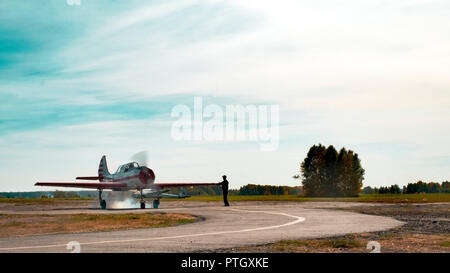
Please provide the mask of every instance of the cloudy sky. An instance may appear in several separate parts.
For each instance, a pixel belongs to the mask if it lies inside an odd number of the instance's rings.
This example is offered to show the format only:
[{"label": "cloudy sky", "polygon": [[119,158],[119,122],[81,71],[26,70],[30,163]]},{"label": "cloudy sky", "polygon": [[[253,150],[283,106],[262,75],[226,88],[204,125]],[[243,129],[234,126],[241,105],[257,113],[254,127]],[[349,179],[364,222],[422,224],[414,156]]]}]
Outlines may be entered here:
[{"label": "cloudy sky", "polygon": [[[132,154],[144,150],[149,151],[149,166],[155,171],[158,182],[219,181],[222,174],[228,174],[232,189],[248,183],[287,185],[299,185],[300,181],[292,179],[310,146],[319,143],[356,150],[366,171],[364,184],[374,186],[404,184],[418,180],[441,181],[450,179],[450,5],[447,0],[377,0],[245,1],[143,1],[81,0],[81,5],[68,5],[66,0],[40,1],[2,0],[0,8],[0,191],[38,190],[33,185],[35,181],[73,181],[76,175],[95,175],[101,155],[106,154],[110,170],[129,160]],[[204,104],[229,105],[280,105],[280,141],[277,151],[263,152],[256,141],[217,142],[213,141],[175,141],[170,134],[175,119],[170,115],[173,107],[180,104],[192,107],[195,96],[202,96]]]}]

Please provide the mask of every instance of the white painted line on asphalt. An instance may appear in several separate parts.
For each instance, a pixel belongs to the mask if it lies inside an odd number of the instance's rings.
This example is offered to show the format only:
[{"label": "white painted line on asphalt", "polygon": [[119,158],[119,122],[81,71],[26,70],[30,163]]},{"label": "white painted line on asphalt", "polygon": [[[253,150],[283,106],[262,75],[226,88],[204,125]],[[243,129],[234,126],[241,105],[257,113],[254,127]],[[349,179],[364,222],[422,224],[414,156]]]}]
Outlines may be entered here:
[{"label": "white painted line on asphalt", "polygon": [[[285,213],[269,211],[262,211],[256,210],[252,211],[239,209],[230,209],[230,210],[246,212],[257,213],[263,213],[267,214],[280,215],[292,218],[296,219],[295,220],[284,224],[269,226],[237,230],[202,233],[182,235],[161,237],[145,238],[127,239],[121,240],[99,241],[80,243],[80,245],[108,244],[111,243],[125,243],[147,241],[160,240],[173,239],[204,236],[217,235],[248,232],[275,229],[296,224],[305,221],[305,218]],[[52,245],[30,246],[18,247],[0,248],[0,251],[13,250],[46,248],[61,247],[66,247],[66,244],[56,244]]]}]

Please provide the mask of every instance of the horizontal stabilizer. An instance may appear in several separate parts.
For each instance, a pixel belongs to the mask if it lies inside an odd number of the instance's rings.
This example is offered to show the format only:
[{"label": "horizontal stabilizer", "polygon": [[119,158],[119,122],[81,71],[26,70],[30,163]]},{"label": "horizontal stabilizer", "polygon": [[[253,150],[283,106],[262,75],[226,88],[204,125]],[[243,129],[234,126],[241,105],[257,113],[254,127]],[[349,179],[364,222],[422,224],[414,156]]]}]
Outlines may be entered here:
[{"label": "horizontal stabilizer", "polygon": [[179,195],[164,193],[163,194],[162,192],[161,197],[168,198],[185,198],[185,196],[181,197]]},{"label": "horizontal stabilizer", "polygon": [[97,176],[86,176],[84,177],[76,177],[76,179],[81,180],[99,180],[99,177]]},{"label": "horizontal stabilizer", "polygon": [[[143,197],[148,198],[182,198],[191,197],[188,195],[183,195],[177,194],[179,195],[166,193],[151,192],[143,195],[145,196]],[[133,196],[134,198],[138,198],[141,196],[138,194],[134,194]]]}]

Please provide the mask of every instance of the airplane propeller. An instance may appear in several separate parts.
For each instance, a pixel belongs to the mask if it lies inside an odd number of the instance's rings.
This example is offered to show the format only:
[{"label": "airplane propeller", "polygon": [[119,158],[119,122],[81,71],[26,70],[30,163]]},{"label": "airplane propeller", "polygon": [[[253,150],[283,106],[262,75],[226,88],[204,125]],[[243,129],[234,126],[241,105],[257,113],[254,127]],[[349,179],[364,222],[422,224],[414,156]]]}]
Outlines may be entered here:
[{"label": "airplane propeller", "polygon": [[135,161],[136,162],[141,166],[149,166],[147,165],[148,157],[148,152],[146,151],[141,151],[131,156],[131,160]]}]

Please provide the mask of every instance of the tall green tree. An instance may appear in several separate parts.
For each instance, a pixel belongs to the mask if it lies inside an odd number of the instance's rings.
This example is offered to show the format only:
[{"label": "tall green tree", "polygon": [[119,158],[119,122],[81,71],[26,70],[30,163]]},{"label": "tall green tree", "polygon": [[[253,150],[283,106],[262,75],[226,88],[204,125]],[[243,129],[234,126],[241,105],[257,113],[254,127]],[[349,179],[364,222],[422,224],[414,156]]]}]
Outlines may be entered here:
[{"label": "tall green tree", "polygon": [[350,150],[343,148],[339,152],[331,145],[327,148],[320,144],[311,147],[307,154],[307,156],[301,164],[302,180],[304,191],[306,196],[329,196],[333,197],[342,196],[357,196],[361,190],[365,172],[361,165],[361,162],[357,154]]},{"label": "tall green tree", "polygon": [[314,145],[310,149],[301,165],[301,170],[303,178],[303,184],[305,195],[310,196],[321,196],[326,193],[325,188],[325,183],[323,183],[325,180],[324,175],[324,157],[326,149],[323,145],[319,144],[318,146]]}]

